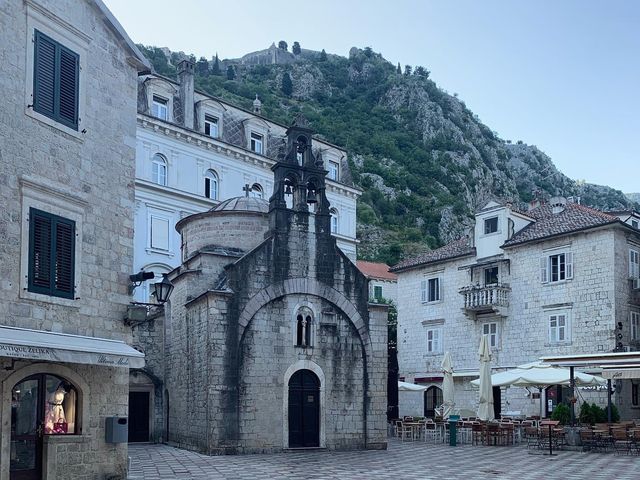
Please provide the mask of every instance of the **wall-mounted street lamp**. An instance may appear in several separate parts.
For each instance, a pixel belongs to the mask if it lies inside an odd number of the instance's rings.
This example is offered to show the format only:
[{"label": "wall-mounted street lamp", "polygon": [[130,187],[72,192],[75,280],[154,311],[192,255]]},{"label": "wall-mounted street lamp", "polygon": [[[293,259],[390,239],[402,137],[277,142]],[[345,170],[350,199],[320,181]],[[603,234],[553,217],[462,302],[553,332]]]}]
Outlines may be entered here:
[{"label": "wall-mounted street lamp", "polygon": [[[132,302],[127,308],[127,314],[124,320],[126,325],[136,326],[151,320],[161,315],[164,309],[164,305],[168,300],[173,290],[174,286],[167,277],[167,274],[163,274],[162,280],[153,284],[153,290],[152,294],[155,298],[157,303]],[[140,286],[145,281],[155,278],[155,273],[142,270],[136,274],[129,275],[131,283],[129,286],[129,293],[132,294],[136,287]]]}]

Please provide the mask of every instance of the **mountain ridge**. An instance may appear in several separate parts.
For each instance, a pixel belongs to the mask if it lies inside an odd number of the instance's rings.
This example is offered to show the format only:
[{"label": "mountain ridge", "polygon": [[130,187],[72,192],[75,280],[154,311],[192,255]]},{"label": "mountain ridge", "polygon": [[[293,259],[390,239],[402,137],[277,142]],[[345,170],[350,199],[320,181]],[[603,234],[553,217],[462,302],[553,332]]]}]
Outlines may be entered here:
[{"label": "mountain ridge", "polygon": [[[364,191],[358,205],[359,257],[393,264],[402,258],[434,248],[463,235],[473,223],[473,213],[491,198],[510,202],[523,207],[534,198],[543,199],[558,195],[580,197],[582,203],[602,209],[639,209],[639,205],[621,192],[609,187],[575,181],[561,173],[546,154],[533,145],[503,140],[466,107],[463,101],[439,88],[429,77],[429,71],[421,66],[399,68],[368,48],[351,48],[348,57],[303,49],[296,55],[274,45],[267,49],[249,53],[238,59],[196,60],[196,88],[249,109],[257,93],[262,101],[264,116],[288,125],[298,113],[303,113],[319,136],[347,149],[354,180]],[[160,48],[140,46],[158,73],[170,77],[175,76],[175,65],[188,55]]]}]

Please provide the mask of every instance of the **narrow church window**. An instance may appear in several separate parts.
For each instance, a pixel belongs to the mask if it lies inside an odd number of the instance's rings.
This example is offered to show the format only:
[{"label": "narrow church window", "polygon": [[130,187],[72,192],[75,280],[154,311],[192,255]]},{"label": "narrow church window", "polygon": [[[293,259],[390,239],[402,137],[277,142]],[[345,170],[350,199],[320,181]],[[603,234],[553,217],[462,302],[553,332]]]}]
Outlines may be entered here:
[{"label": "narrow church window", "polygon": [[296,318],[296,346],[303,347],[308,347],[312,346],[311,343],[312,316],[299,313]]},{"label": "narrow church window", "polygon": [[331,220],[331,233],[335,233],[335,234],[339,233],[339,216],[338,212],[335,208],[331,208],[330,210]]},{"label": "narrow church window", "polygon": [[263,136],[259,134],[252,132],[250,138],[250,149],[255,152],[259,154],[263,154]]}]

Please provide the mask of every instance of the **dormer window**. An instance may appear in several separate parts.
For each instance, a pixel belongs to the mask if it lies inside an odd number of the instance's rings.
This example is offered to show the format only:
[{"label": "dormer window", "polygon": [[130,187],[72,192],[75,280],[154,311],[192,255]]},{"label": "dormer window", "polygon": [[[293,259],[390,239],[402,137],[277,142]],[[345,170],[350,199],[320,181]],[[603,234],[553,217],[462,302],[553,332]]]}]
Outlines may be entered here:
[{"label": "dormer window", "polygon": [[337,181],[339,180],[339,164],[336,162],[329,161],[328,164],[328,175],[327,173],[328,178],[332,180]]},{"label": "dormer window", "polygon": [[263,154],[263,136],[259,134],[252,132],[251,131],[250,142],[250,149],[254,152],[259,154]]},{"label": "dormer window", "polygon": [[492,217],[484,220],[484,234],[486,235],[498,232],[498,217]]},{"label": "dormer window", "polygon": [[631,223],[632,228],[638,229],[640,228],[639,226],[639,222],[636,220],[632,220]]},{"label": "dormer window", "polygon": [[152,115],[157,118],[168,122],[168,100],[156,95],[153,95],[152,106]]},{"label": "dormer window", "polygon": [[218,123],[218,118],[209,115],[205,115],[204,128],[204,134],[213,138],[218,138],[219,134]]}]

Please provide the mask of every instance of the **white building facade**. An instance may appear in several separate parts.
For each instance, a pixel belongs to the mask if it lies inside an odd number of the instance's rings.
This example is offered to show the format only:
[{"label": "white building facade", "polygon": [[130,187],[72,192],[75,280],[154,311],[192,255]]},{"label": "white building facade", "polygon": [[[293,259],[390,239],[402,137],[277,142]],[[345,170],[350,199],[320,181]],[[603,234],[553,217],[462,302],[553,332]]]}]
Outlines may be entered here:
[{"label": "white building facade", "polygon": [[[440,399],[441,373],[440,366],[444,352],[450,351],[454,362],[457,408],[472,411],[477,410],[477,392],[468,382],[477,377],[479,363],[477,352],[481,336],[487,333],[493,353],[492,366],[495,372],[538,360],[541,356],[636,350],[640,347],[638,320],[640,301],[638,258],[640,232],[632,222],[639,218],[632,211],[628,216],[608,214],[559,199],[554,204],[542,205],[525,213],[493,202],[477,213],[474,231],[467,237],[416,258],[405,260],[391,269],[398,274],[398,343],[400,374],[404,379],[431,387],[425,394],[424,413],[432,414]],[[540,398],[524,389],[512,388],[506,390],[494,389],[497,413],[517,412],[530,415],[540,414]],[[613,400],[623,416],[639,416],[638,386],[631,381],[620,382]],[[561,401],[568,401],[568,392],[559,387],[542,392],[545,416]],[[607,397],[580,390],[578,400],[602,401]]]},{"label": "white building facade", "polygon": [[[269,199],[273,192],[273,167],[283,150],[286,127],[262,117],[260,100],[254,101],[254,111],[250,112],[194,90],[193,64],[185,60],[178,66],[178,82],[152,74],[139,77],[136,154],[136,193],[134,267],[161,274],[168,272],[180,264],[180,237],[174,228],[177,222],[188,215],[209,210],[223,200],[243,194]],[[332,207],[331,228],[340,248],[354,261],[356,257],[356,201],[361,191],[353,186],[345,150],[315,138],[311,149],[323,159],[327,175],[327,195]],[[136,291],[136,301],[149,301],[148,287],[144,285]]]}]

